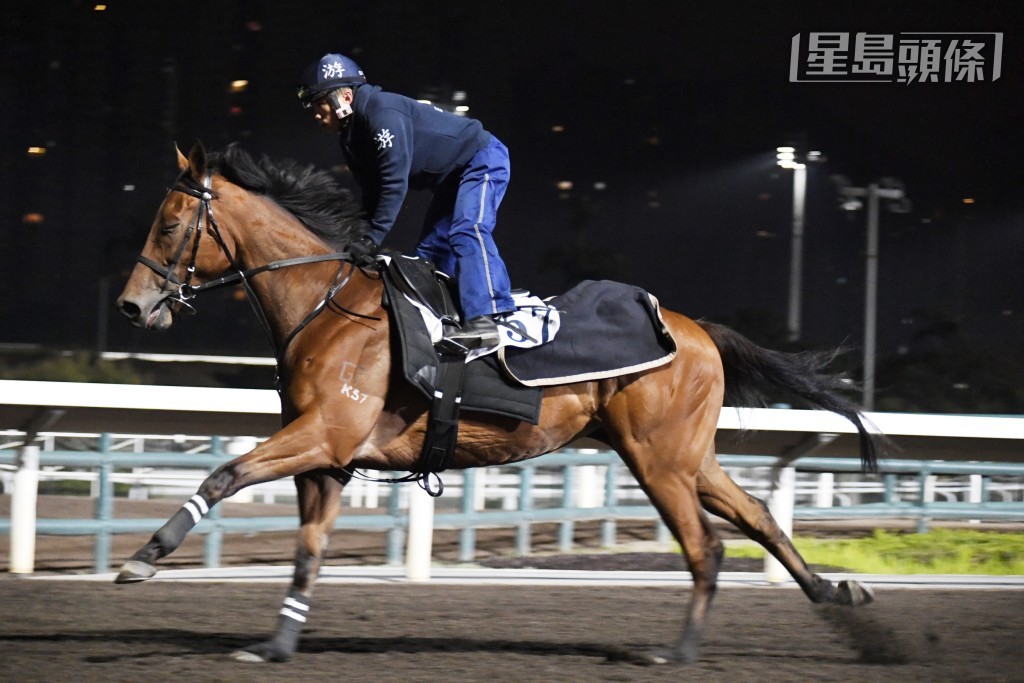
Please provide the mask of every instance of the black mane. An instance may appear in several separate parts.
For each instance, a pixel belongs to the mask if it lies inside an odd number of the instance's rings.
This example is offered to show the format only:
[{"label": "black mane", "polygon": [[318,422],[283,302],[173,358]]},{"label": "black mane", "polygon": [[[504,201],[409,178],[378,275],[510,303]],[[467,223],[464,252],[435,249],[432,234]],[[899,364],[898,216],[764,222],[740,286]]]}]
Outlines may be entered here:
[{"label": "black mane", "polygon": [[235,144],[218,153],[208,155],[208,168],[220,173],[231,182],[252,192],[269,197],[296,217],[309,230],[336,248],[340,248],[365,233],[367,222],[358,203],[349,190],[340,186],[335,178],[325,171],[315,169],[312,165],[303,165],[291,160],[275,161],[264,155],[258,162],[250,155]]}]

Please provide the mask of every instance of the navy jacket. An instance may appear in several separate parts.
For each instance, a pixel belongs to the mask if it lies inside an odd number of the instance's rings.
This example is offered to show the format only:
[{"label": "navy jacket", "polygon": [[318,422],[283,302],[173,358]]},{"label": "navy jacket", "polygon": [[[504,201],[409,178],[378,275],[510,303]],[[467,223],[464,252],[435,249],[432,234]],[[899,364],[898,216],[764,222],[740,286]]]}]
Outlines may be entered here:
[{"label": "navy jacket", "polygon": [[461,171],[477,151],[487,145],[491,137],[478,120],[461,117],[401,95],[383,92],[379,86],[363,85],[356,89],[350,122],[341,135],[341,146],[348,165],[361,189],[363,207],[372,221],[368,235],[379,244],[394,225],[409,188],[433,190],[439,186],[454,172]]}]

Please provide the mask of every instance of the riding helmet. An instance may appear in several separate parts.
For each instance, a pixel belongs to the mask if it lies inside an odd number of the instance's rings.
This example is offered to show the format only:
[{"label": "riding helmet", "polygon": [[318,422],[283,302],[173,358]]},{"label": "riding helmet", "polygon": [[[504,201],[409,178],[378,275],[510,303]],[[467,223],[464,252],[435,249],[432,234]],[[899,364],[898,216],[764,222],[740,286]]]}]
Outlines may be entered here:
[{"label": "riding helmet", "polygon": [[308,107],[329,92],[338,88],[346,86],[356,86],[367,82],[364,73],[354,61],[348,57],[335,53],[328,53],[312,64],[304,71],[302,80],[298,90],[298,96],[303,105]]}]

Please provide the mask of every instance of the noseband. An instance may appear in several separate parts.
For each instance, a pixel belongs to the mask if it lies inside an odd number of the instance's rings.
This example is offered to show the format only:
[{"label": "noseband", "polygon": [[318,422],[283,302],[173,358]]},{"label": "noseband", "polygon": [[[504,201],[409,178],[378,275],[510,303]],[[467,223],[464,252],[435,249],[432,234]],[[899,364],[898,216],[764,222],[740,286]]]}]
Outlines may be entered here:
[{"label": "noseband", "polygon": [[[276,353],[278,368],[288,346],[297,334],[328,306],[333,306],[349,315],[374,321],[379,318],[358,313],[332,302],[333,298],[348,282],[356,267],[350,262],[351,252],[345,251],[279,260],[261,266],[245,269],[238,264],[223,238],[214,216],[211,201],[218,197],[211,188],[212,176],[207,173],[201,183],[192,177],[186,168],[169,192],[181,192],[196,198],[199,202],[169,266],[165,267],[142,255],[137,256],[136,261],[152,270],[164,279],[162,290],[171,290],[170,284],[178,287],[163,300],[179,304],[191,315],[197,312],[192,302],[200,292],[240,282],[244,287],[248,299]],[[281,346],[277,348],[268,319],[249,281],[254,275],[287,267],[323,262],[340,261],[338,272],[326,295],[302,321],[287,336]],[[230,265],[226,273],[215,279],[196,285],[192,284],[204,225],[208,225],[210,232]],[[191,249],[183,280],[175,274],[190,243]]]}]

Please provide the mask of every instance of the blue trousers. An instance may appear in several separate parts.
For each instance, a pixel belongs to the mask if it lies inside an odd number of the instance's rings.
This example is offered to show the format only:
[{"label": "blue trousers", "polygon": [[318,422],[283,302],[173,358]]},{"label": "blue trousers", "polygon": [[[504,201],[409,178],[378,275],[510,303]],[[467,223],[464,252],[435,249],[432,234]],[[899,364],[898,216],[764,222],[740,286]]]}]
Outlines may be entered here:
[{"label": "blue trousers", "polygon": [[437,191],[427,213],[416,254],[433,262],[437,268],[453,276],[457,281],[464,318],[468,320],[484,315],[514,311],[508,274],[492,237],[499,205],[504,195],[510,177],[510,162],[507,148],[494,136],[489,143],[472,157],[455,183],[449,183]]}]

